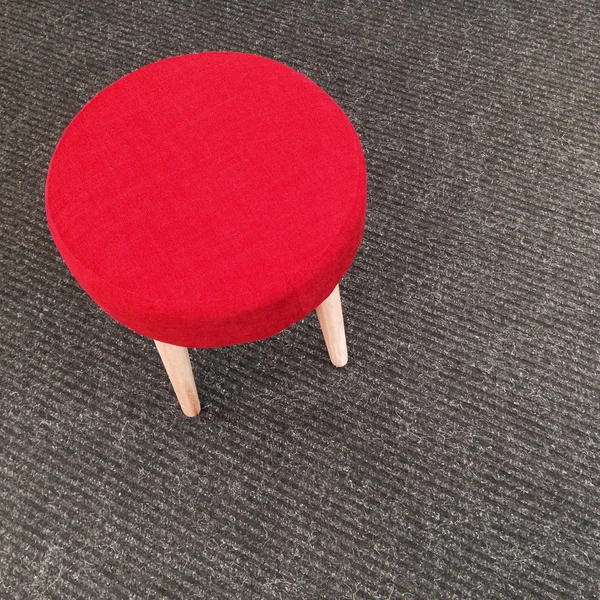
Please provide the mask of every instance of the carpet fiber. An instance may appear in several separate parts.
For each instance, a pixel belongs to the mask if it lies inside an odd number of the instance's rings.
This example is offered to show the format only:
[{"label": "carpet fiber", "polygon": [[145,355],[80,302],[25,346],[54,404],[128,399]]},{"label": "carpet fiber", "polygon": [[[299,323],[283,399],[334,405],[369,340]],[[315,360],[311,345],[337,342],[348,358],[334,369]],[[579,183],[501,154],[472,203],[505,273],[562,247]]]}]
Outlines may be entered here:
[{"label": "carpet fiber", "polygon": [[[0,427],[0,598],[600,598],[600,265],[600,6],[594,0],[566,2],[246,2],[65,2],[8,0],[0,4],[0,326],[2,397]],[[183,418],[152,343],[109,320],[74,282],[55,250],[45,223],[43,195],[47,165],[62,130],[86,101],[121,75],[162,57],[205,50],[249,51],[280,60],[312,78],[342,106],[362,136],[370,178],[365,239],[342,288],[351,363],[340,371],[329,365],[315,315],[265,342],[191,353],[204,411],[196,421]]]}]

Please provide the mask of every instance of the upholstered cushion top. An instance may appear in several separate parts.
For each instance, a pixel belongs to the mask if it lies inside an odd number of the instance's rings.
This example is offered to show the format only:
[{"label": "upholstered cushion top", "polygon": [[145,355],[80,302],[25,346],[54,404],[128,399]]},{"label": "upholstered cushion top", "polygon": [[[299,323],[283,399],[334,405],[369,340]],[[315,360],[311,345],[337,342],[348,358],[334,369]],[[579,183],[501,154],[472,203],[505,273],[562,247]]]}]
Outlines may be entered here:
[{"label": "upholstered cushion top", "polygon": [[309,79],[283,64],[250,54],[213,52],[173,57],[153,63],[123,77],[100,92],[75,117],[62,136],[51,161],[46,188],[46,210],[51,233],[69,269],[89,295],[114,318],[143,335],[181,346],[202,347],[240,343],[270,336],[304,317],[326,298],[350,266],[361,239],[365,217],[366,173],[361,145],[353,126],[333,99]]}]

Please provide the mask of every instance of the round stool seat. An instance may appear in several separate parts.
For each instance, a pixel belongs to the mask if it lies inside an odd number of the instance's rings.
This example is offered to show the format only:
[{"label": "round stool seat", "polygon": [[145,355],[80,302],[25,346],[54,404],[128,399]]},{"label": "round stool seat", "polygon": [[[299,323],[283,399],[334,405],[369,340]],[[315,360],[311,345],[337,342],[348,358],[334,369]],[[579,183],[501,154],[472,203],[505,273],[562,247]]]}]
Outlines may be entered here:
[{"label": "round stool seat", "polygon": [[46,212],[51,233],[62,257],[78,282],[103,309],[121,323],[143,335],[180,347],[213,347],[263,339],[302,319],[328,297],[352,262],[362,236],[365,215],[366,173],[361,145],[353,126],[333,99],[302,74],[276,61],[244,53],[209,52],[164,59],[126,75],[97,94],[77,115],[64,132],[51,160],[46,187]]}]

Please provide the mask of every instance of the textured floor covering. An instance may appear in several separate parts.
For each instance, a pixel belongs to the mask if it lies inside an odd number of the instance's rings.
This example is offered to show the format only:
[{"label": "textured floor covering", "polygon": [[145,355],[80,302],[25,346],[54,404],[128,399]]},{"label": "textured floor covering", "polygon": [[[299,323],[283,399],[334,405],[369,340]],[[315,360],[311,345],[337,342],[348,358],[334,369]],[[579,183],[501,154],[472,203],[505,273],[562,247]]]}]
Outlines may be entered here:
[{"label": "textured floor covering", "polygon": [[[0,598],[600,598],[600,391],[599,387],[600,113],[600,7],[597,2],[302,2],[18,2],[0,3],[0,245],[1,251]],[[209,49],[247,50],[282,60],[315,80],[341,104],[361,134],[369,169],[369,212],[364,244],[342,287],[352,362],[342,371],[329,366],[314,315],[267,342],[192,354],[203,403],[202,417],[191,422],[181,416],[152,344],[109,320],[78,288],[57,255],[45,225],[43,191],[48,160],[64,126],[95,92],[130,70],[165,56]]]}]

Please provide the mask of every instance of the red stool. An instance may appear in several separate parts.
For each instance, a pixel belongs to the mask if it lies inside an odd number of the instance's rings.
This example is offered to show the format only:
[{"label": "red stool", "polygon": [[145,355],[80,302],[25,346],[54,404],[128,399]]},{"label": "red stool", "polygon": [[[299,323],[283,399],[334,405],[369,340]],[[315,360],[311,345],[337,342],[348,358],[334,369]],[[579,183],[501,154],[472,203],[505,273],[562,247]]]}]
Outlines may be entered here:
[{"label": "red stool", "polygon": [[136,332],[154,339],[185,415],[196,416],[200,409],[187,348],[231,345],[270,337],[316,309],[332,363],[341,367],[348,361],[338,283],[350,266],[363,234],[366,200],[366,170],[361,145],[353,126],[333,99],[303,75],[273,60],[243,53],[209,52],[164,59],[123,77],[96,95],[75,117],[62,136],[51,160],[46,187],[46,210],[50,230],[59,251],[76,280],[107,313]]}]

